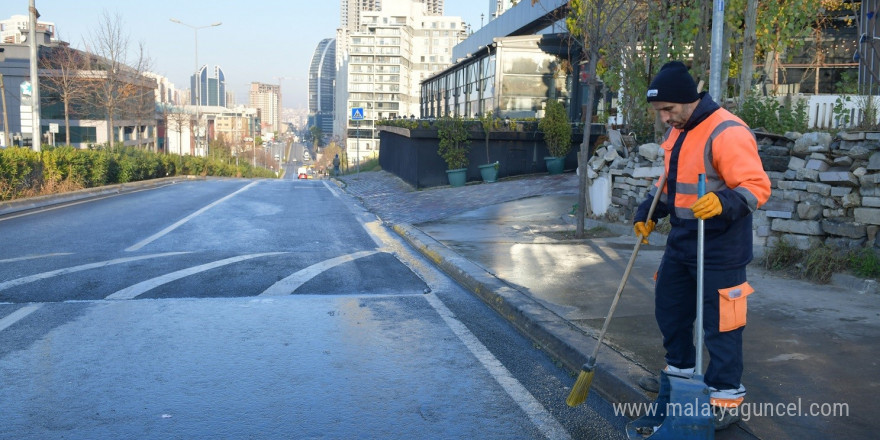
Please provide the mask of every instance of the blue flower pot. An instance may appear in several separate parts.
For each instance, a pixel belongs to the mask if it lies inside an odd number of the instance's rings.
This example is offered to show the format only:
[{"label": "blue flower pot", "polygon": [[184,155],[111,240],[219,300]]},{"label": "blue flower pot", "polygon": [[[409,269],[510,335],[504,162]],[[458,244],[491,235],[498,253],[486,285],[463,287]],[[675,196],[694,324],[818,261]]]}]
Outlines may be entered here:
[{"label": "blue flower pot", "polygon": [[496,163],[492,163],[484,165],[479,165],[480,172],[484,182],[489,183],[494,183],[497,179],[499,163],[495,162]]},{"label": "blue flower pot", "polygon": [[465,185],[467,176],[466,174],[467,168],[460,168],[462,169],[448,170],[446,171],[450,185],[450,186],[455,187],[460,187]]},{"label": "blue flower pot", "polygon": [[549,156],[544,158],[547,170],[550,175],[562,174],[564,169],[565,157],[559,157]]}]

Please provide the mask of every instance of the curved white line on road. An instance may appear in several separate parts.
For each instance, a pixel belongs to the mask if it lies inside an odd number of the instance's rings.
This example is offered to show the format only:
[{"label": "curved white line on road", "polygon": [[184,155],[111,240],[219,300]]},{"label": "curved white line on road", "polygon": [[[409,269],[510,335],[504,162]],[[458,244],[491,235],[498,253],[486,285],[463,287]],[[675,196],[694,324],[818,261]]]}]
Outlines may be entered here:
[{"label": "curved white line on road", "polygon": [[24,318],[37,310],[42,307],[42,303],[38,303],[30,305],[21,308],[1,319],[0,320],[0,331],[4,330],[13,324]]},{"label": "curved white line on road", "polygon": [[208,205],[182,219],[153,235],[124,250],[128,252],[136,251],[176,229],[193,218],[203,213],[209,209],[231,198],[257,184],[259,182],[252,182],[244,187]]},{"label": "curved white line on road", "polygon": [[122,258],[76,266],[41,273],[11,280],[0,283],[0,290],[4,290],[13,287],[57,276],[98,268],[140,260],[185,254],[190,252],[169,252],[165,253],[153,254]]},{"label": "curved white line on road", "polygon": [[338,265],[377,253],[379,251],[361,251],[350,254],[330,259],[314,264],[295,273],[277,282],[264,291],[260,296],[280,296],[292,294],[295,290],[308,281],[322,272]]},{"label": "curved white line on road", "polygon": [[48,257],[59,256],[71,255],[73,253],[52,253],[48,254],[38,255],[33,255],[15,258],[0,260],[0,263],[5,263],[21,261]]},{"label": "curved white line on road", "polygon": [[107,300],[121,300],[132,299],[156,287],[191,275],[234,263],[264,256],[283,254],[288,252],[269,252],[267,253],[249,254],[216,261],[180,270],[158,277],[147,280],[116,292],[106,297]]}]

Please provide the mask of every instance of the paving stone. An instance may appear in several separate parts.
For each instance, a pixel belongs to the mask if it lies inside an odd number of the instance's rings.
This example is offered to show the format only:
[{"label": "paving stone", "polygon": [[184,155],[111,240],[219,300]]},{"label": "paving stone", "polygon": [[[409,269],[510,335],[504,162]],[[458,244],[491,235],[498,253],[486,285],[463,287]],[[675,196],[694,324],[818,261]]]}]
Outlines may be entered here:
[{"label": "paving stone", "polygon": [[774,219],[771,224],[771,230],[779,232],[806,235],[823,235],[821,224],[819,221],[806,221],[796,220]]},{"label": "paving stone", "polygon": [[822,228],[824,232],[831,235],[854,238],[854,239],[865,238],[867,235],[866,225],[857,223],[825,219],[821,222]]}]

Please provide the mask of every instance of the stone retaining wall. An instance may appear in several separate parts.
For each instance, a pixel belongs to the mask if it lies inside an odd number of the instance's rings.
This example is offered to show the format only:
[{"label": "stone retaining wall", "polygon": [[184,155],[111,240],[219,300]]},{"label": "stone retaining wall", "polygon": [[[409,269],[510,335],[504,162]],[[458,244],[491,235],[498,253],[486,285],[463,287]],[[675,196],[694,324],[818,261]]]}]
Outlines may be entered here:
[{"label": "stone retaining wall", "polygon": [[[880,238],[877,233],[880,228],[880,132],[840,132],[836,137],[824,132],[801,133],[787,133],[783,136],[758,133],[759,153],[772,184],[772,198],[754,214],[754,246],[773,246],[781,237],[802,250],[824,243],[835,248],[850,249],[868,246],[880,249]],[[591,191],[594,212],[610,221],[631,223],[637,205],[645,198],[648,188],[663,172],[663,156],[659,145],[654,143],[644,144],[629,152],[623,147],[606,142],[590,159],[588,171],[591,178],[610,179],[610,185],[594,185],[594,188],[608,188],[609,193]]]}]

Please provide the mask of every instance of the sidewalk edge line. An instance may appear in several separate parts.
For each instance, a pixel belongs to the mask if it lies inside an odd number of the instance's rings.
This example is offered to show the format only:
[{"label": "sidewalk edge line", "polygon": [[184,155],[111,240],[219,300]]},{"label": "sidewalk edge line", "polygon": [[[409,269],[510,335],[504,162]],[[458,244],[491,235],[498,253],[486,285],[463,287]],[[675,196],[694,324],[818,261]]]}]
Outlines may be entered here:
[{"label": "sidewalk edge line", "polygon": [[[527,295],[513,288],[418,229],[408,224],[394,224],[392,229],[433,263],[499,313],[523,334],[535,342],[572,372],[579,371],[595,343],[595,338],[578,329]],[[647,374],[648,371],[604,344],[601,350],[601,361],[592,386],[604,397],[611,402],[648,402],[653,401],[627,378]]]}]

